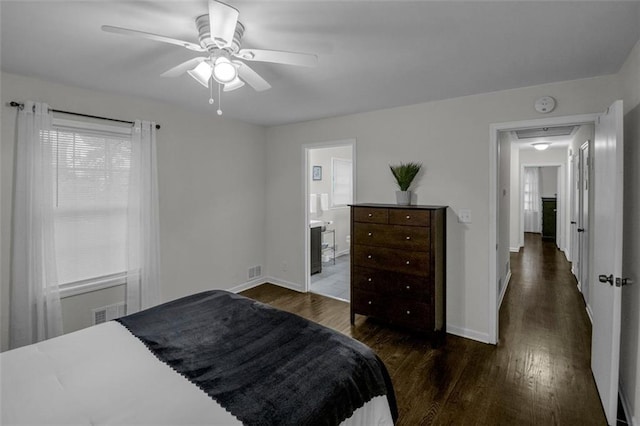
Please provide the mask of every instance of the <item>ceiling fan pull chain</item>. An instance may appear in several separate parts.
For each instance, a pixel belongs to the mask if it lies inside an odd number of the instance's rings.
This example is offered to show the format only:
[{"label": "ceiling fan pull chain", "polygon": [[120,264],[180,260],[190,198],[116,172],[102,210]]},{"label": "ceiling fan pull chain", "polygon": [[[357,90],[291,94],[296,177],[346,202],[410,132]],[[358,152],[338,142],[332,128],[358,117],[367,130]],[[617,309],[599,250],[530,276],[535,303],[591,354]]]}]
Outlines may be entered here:
[{"label": "ceiling fan pull chain", "polygon": [[220,117],[222,115],[221,104],[221,84],[218,84],[218,93],[219,101],[218,106],[217,113]]},{"label": "ceiling fan pull chain", "polygon": [[213,79],[214,78],[210,77],[209,82],[210,93],[209,104],[212,105],[214,104],[213,93]]}]

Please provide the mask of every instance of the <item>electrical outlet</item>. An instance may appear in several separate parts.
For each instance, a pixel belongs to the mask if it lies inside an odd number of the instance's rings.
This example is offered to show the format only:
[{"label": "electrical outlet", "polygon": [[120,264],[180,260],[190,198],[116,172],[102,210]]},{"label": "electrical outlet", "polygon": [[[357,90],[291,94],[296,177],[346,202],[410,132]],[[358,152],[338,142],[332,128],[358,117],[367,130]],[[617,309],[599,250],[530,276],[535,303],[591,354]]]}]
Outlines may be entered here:
[{"label": "electrical outlet", "polygon": [[285,261],[283,261],[281,267],[282,271],[285,272],[287,271],[287,262]]},{"label": "electrical outlet", "polygon": [[458,214],[458,222],[461,223],[470,223],[472,222],[471,217],[471,210],[469,209],[459,209]]}]

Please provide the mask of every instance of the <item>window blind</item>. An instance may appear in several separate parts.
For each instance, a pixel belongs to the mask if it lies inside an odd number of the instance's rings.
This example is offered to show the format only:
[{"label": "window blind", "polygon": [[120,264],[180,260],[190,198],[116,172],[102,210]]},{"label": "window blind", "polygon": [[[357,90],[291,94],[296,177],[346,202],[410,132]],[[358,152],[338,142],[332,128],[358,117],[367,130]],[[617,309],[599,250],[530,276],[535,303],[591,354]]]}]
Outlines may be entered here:
[{"label": "window blind", "polygon": [[54,221],[58,279],[61,284],[76,283],[126,272],[126,244],[128,188],[131,153],[131,135],[92,128],[84,129],[77,127],[57,126],[53,129],[50,136],[54,152],[55,172],[54,186],[55,196]]}]

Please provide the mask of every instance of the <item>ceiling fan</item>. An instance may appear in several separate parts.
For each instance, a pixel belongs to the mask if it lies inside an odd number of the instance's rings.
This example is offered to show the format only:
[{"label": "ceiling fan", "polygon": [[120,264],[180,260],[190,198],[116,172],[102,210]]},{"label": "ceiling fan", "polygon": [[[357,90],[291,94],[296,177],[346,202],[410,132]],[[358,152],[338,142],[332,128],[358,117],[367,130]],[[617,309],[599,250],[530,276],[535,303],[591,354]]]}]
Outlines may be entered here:
[{"label": "ceiling fan", "polygon": [[[166,77],[176,77],[186,73],[210,90],[209,104],[213,104],[213,85],[217,82],[219,98],[221,87],[226,92],[238,89],[246,83],[257,91],[264,91],[272,86],[243,61],[253,61],[311,67],[317,66],[318,57],[312,54],[271,50],[240,48],[245,29],[244,25],[238,20],[239,12],[236,8],[216,0],[208,0],[209,13],[197,17],[195,21],[198,32],[199,44],[141,31],[106,25],[101,26],[103,31],[113,33],[144,38],[175,45],[197,52],[201,52],[205,55],[185,61],[160,75]],[[222,114],[220,106],[217,114]]]}]

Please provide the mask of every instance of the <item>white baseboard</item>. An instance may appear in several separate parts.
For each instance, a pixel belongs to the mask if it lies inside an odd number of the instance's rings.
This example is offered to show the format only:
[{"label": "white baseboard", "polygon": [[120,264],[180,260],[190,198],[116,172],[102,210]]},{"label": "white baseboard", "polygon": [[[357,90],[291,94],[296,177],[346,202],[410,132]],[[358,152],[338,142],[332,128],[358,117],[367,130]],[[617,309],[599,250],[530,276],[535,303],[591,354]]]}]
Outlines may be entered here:
[{"label": "white baseboard", "polygon": [[305,292],[304,288],[304,284],[300,284],[291,282],[273,277],[266,277],[264,281],[269,283],[283,287],[292,290],[299,292]]},{"label": "white baseboard", "polygon": [[510,247],[509,250],[511,252],[518,253],[520,251],[521,247]]},{"label": "white baseboard", "polygon": [[336,257],[337,257],[348,254],[350,253],[350,249],[347,249],[340,251],[336,253]]},{"label": "white baseboard", "polygon": [[233,287],[229,289],[226,290],[233,293],[238,293],[258,286],[267,282],[266,278],[262,277],[259,277],[259,278],[240,284]]},{"label": "white baseboard", "polygon": [[460,337],[466,338],[484,343],[489,343],[489,335],[486,333],[482,333],[477,331],[459,327],[454,326],[447,324],[446,327],[446,332]]},{"label": "white baseboard", "polygon": [[619,385],[619,394],[625,417],[629,426],[638,426],[638,424],[635,419],[636,418],[630,414],[632,414],[628,400],[621,387]]},{"label": "white baseboard", "polygon": [[505,279],[505,285],[504,285],[499,298],[498,305],[498,309],[500,309],[501,305],[505,295],[512,276],[511,271],[508,271],[507,277]]}]

